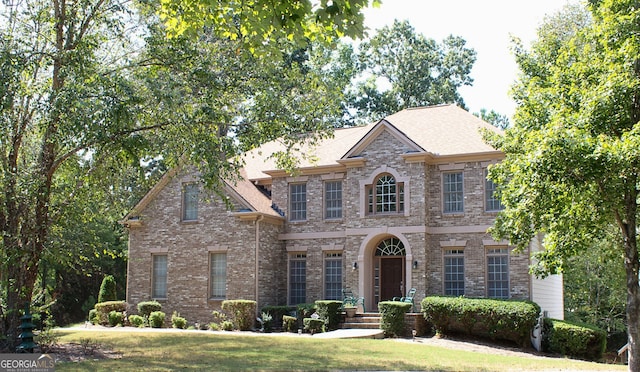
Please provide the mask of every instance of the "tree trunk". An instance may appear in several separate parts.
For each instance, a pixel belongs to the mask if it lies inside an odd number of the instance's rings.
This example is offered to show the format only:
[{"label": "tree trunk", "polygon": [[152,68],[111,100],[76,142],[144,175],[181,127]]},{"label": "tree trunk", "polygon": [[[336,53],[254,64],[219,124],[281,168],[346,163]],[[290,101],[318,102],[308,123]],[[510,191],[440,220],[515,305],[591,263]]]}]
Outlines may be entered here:
[{"label": "tree trunk", "polygon": [[628,366],[630,371],[640,371],[640,360],[638,346],[638,342],[640,339],[640,288],[639,284],[640,264],[637,243],[637,217],[636,219],[638,191],[635,189],[636,181],[634,178],[630,190],[625,197],[626,210],[624,223],[620,226],[622,232],[624,248],[627,289],[627,307],[628,353]]}]

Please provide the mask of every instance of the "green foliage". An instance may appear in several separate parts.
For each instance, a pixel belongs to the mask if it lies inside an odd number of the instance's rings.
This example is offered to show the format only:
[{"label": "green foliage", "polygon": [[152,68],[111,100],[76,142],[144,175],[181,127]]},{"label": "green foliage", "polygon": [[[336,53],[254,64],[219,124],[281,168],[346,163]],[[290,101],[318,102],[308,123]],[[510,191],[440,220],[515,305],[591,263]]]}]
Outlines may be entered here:
[{"label": "green foliage", "polygon": [[131,326],[140,328],[145,326],[145,318],[139,315],[134,314],[128,316],[128,320],[131,325]]},{"label": "green foliage", "polygon": [[261,316],[262,326],[262,330],[266,333],[271,332],[271,331],[273,327],[273,316],[268,313],[262,311]]},{"label": "green foliage", "polygon": [[541,309],[537,304],[527,301],[484,299],[473,299],[461,297],[450,297],[430,296],[423,299],[421,304],[424,315],[427,321],[432,323],[438,334],[445,334],[459,332],[486,338],[507,340],[516,342],[521,346],[526,346],[529,342],[529,336],[537,321]]},{"label": "green foliage", "polygon": [[287,315],[283,315],[282,319],[283,329],[286,332],[297,332],[298,328],[298,319],[295,317]]},{"label": "green foliage", "polygon": [[384,332],[386,337],[403,336],[406,334],[405,315],[412,307],[412,303],[407,303],[395,301],[383,301],[378,303],[378,307],[381,317],[381,322],[380,327]]},{"label": "green foliage", "polygon": [[165,313],[161,311],[154,311],[150,313],[149,318],[149,325],[153,328],[163,328],[164,326],[165,317]]},{"label": "green foliage", "polygon": [[320,316],[324,323],[324,329],[328,331],[337,329],[341,319],[341,311],[342,303],[341,301],[327,300],[320,300],[315,302],[316,313]]},{"label": "green foliage", "polygon": [[174,311],[171,318],[171,323],[173,328],[181,329],[185,329],[187,325],[187,320],[183,317],[181,317],[178,313]]},{"label": "green foliage", "polygon": [[106,301],[108,302],[103,302],[95,304],[95,309],[97,312],[96,318],[99,324],[105,325],[110,324],[109,315],[112,311],[121,312],[125,312],[127,308],[127,303],[124,301]]},{"label": "green foliage", "polygon": [[100,320],[98,312],[96,309],[91,309],[88,314],[88,321],[93,324],[99,324]]},{"label": "green foliage", "polygon": [[306,318],[310,317],[316,310],[316,304],[314,303],[305,303],[301,304],[296,305],[296,311],[298,322],[298,324],[302,325],[303,323],[303,319]]},{"label": "green foliage", "polygon": [[[465,47],[466,42],[460,37],[449,36],[439,43],[420,34],[416,34],[415,29],[406,21],[401,22],[396,20],[392,26],[386,26],[376,31],[374,36],[361,44],[359,58],[361,71],[368,79],[356,86],[351,102],[362,118],[368,119],[368,123],[405,108],[454,102],[464,108],[464,102],[458,90],[462,85],[471,85],[473,79],[469,76],[476,57],[475,51]],[[380,90],[376,82],[381,79],[392,86],[387,90]]]},{"label": "green foliage", "polygon": [[225,331],[230,331],[234,330],[235,326],[233,322],[228,320],[227,320],[220,322],[220,328]]},{"label": "green foliage", "polygon": [[606,332],[598,327],[582,323],[575,323],[546,318],[545,317],[543,329],[543,349],[548,352],[559,353],[563,355],[591,360],[600,360],[606,348]]},{"label": "green foliage", "polygon": [[124,314],[125,313],[114,310],[110,311],[108,315],[108,319],[109,325],[113,327],[118,326],[122,326],[123,324],[124,318]]},{"label": "green foliage", "polygon": [[274,328],[278,328],[282,327],[282,320],[284,315],[288,315],[295,311],[295,307],[289,306],[266,306],[262,308],[262,312],[267,313],[272,316],[273,320],[273,324],[272,324]]},{"label": "green foliage", "polygon": [[304,330],[312,334],[323,332],[324,324],[325,324],[324,320],[320,319],[308,318],[304,318],[303,321]]},{"label": "green foliage", "polygon": [[256,302],[252,300],[224,300],[221,306],[222,310],[226,312],[236,328],[242,331],[251,330],[254,326],[255,322]]},{"label": "green foliage", "polygon": [[160,311],[162,308],[162,304],[156,301],[146,301],[138,303],[137,308],[138,312],[143,316],[148,318],[152,312],[156,311]]},{"label": "green foliage", "polygon": [[101,285],[98,297],[98,303],[109,301],[117,301],[117,295],[115,278],[111,274],[104,277]]}]

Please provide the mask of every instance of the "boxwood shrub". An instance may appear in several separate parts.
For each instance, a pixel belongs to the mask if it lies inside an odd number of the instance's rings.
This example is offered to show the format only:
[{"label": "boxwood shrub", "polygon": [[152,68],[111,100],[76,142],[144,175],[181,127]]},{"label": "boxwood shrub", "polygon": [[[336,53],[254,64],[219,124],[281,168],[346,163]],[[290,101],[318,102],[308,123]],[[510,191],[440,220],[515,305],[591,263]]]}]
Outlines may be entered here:
[{"label": "boxwood shrub", "polygon": [[152,328],[163,328],[165,319],[165,313],[161,311],[153,311],[149,316],[149,323]]},{"label": "boxwood shrub", "polygon": [[422,311],[426,320],[434,325],[437,334],[462,333],[486,338],[507,340],[515,342],[522,347],[527,346],[530,341],[530,332],[536,324],[541,308],[535,303],[528,301],[485,299],[476,299],[459,297],[429,296],[422,300]]},{"label": "boxwood shrub", "polygon": [[146,301],[138,303],[137,307],[139,314],[147,318],[149,317],[152,312],[157,311],[161,311],[162,307],[162,306],[159,302],[155,301]]},{"label": "boxwood shrub", "polygon": [[123,312],[119,312],[114,310],[114,311],[109,312],[108,317],[108,321],[110,326],[114,327],[119,325],[120,326],[124,325],[123,324],[124,318],[124,314]]},{"label": "boxwood shrub", "polygon": [[324,323],[324,331],[328,331],[337,329],[341,319],[341,312],[342,302],[333,300],[320,300],[315,302],[316,308],[316,312],[320,318]]},{"label": "boxwood shrub", "polygon": [[282,320],[284,315],[289,315],[295,311],[295,307],[289,306],[266,306],[262,308],[261,312],[266,313],[272,316],[273,321],[272,326],[274,328],[282,328],[283,326]]},{"label": "boxwood shrub", "polygon": [[545,318],[543,328],[543,350],[568,356],[591,360],[600,360],[606,348],[606,332],[598,327],[591,325]]},{"label": "boxwood shrub", "polygon": [[383,301],[378,303],[378,307],[381,317],[381,321],[380,326],[386,337],[405,336],[405,314],[414,306],[410,303],[407,303],[395,301]]},{"label": "boxwood shrub", "polygon": [[291,316],[287,315],[283,315],[282,320],[283,326],[283,330],[286,332],[297,332],[298,326],[298,321],[296,317]]},{"label": "boxwood shrub", "polygon": [[324,324],[324,320],[320,319],[308,318],[304,318],[303,321],[304,326],[304,330],[311,333],[311,334],[318,333],[322,332],[322,331]]},{"label": "boxwood shrub", "polygon": [[129,324],[134,327],[144,327],[145,325],[145,320],[142,316],[133,314],[134,315],[129,315],[128,318]]},{"label": "boxwood shrub", "polygon": [[109,315],[112,311],[121,312],[125,312],[128,304],[124,301],[105,301],[107,302],[102,302],[94,304],[94,308],[97,312],[96,318],[99,324],[105,325],[109,325]]},{"label": "boxwood shrub", "polygon": [[242,331],[250,330],[254,327],[256,316],[256,301],[250,300],[224,300],[221,306],[223,311],[228,315],[236,328]]}]

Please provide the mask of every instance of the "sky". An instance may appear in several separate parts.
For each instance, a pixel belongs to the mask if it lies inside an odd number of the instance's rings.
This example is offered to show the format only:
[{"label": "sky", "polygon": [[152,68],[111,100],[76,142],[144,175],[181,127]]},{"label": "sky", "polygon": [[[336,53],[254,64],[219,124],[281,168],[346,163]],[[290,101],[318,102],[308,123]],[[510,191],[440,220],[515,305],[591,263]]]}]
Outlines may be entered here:
[{"label": "sky", "polygon": [[408,20],[418,33],[440,42],[449,35],[459,36],[466,40],[466,46],[476,51],[476,61],[470,75],[475,80],[471,87],[461,87],[460,92],[470,112],[475,113],[482,109],[493,110],[511,118],[515,109],[515,104],[508,94],[510,88],[517,77],[518,69],[511,51],[511,35],[519,37],[527,49],[536,36],[536,30],[542,22],[546,14],[555,14],[567,4],[567,0],[382,0],[381,8],[370,8],[365,11],[365,24],[370,30],[370,34],[377,29],[393,23],[394,19]]}]

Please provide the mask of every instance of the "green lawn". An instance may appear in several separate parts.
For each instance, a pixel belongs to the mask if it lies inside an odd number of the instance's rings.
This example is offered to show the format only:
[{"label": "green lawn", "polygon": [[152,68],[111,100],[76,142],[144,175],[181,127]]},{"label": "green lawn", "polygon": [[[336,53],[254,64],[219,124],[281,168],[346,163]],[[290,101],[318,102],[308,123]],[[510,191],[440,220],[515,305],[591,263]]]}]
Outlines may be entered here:
[{"label": "green lawn", "polygon": [[203,331],[195,333],[178,331],[169,333],[148,332],[61,330],[60,342],[80,342],[84,339],[94,341],[123,354],[121,359],[89,361],[78,363],[56,363],[56,371],[78,370],[83,371],[149,371],[194,370],[219,371],[232,370],[389,370],[457,371],[610,370],[626,370],[626,366],[616,366],[557,358],[536,358],[505,356],[441,348],[418,343],[400,342],[390,339],[380,340],[358,339],[316,339],[309,337],[260,336],[256,337],[245,336],[232,333],[224,334]]}]

